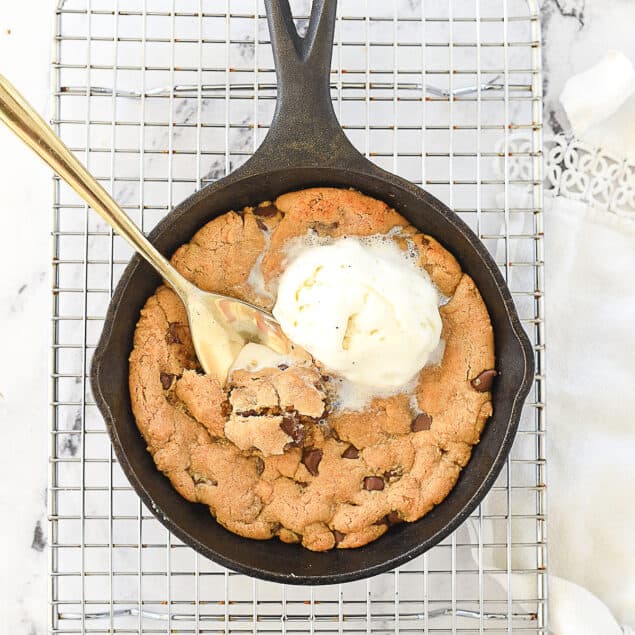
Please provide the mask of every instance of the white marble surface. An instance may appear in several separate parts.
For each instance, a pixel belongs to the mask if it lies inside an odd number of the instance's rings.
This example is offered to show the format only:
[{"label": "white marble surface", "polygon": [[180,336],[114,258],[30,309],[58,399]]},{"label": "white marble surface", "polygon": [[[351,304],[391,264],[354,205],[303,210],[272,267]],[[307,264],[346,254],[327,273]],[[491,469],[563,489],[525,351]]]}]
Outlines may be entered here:
[{"label": "white marble surface", "polygon": [[[0,129],[0,198],[2,205],[0,212],[0,349],[3,362],[0,366],[0,444],[4,449],[0,472],[0,632],[15,635],[40,635],[47,631],[47,532],[46,513],[48,400],[48,346],[50,330],[50,284],[49,280],[51,179],[48,171],[4,129]],[[632,26],[635,22],[635,4],[617,0],[545,0],[543,10],[546,124],[557,131],[565,124],[555,104],[566,77],[596,61],[608,47],[619,48],[635,61],[635,41],[632,37]],[[50,62],[54,0],[32,0],[28,2],[4,2],[0,8],[0,71],[16,83],[41,113],[48,114]]]},{"label": "white marble surface", "polygon": [[[48,421],[48,345],[50,329],[50,254],[51,180],[49,171],[1,125],[0,128],[0,271],[0,372],[0,447],[4,448],[4,457],[0,462],[0,621],[0,632],[21,635],[39,635],[46,632],[47,565],[46,536],[47,531],[46,508]],[[49,84],[54,1],[38,0],[33,2],[4,2],[0,7],[0,72],[18,85],[41,113],[47,114],[50,100]]]}]

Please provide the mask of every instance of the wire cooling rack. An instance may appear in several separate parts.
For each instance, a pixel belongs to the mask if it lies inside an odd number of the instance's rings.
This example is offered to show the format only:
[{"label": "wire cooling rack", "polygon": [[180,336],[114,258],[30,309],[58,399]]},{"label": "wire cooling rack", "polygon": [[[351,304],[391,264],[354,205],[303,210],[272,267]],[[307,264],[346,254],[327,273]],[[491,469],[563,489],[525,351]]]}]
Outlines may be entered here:
[{"label": "wire cooling rack", "polygon": [[[52,412],[50,435],[50,633],[394,633],[547,633],[543,350],[543,308],[540,25],[537,6],[524,0],[363,0],[340,0],[331,81],[336,112],[353,143],[380,165],[425,187],[455,210],[482,237],[506,277],[535,350],[537,372],[510,459],[488,497],[463,526],[441,544],[400,569],[362,582],[314,588],[277,585],[235,574],[199,556],[164,529],[140,501],[123,476],[91,394],[87,374],[113,287],[131,254],[129,248],[59,180],[55,179],[53,211]],[[146,232],[179,200],[238,166],[254,151],[266,132],[275,104],[275,79],[263,3],[252,0],[60,0],[56,11],[53,123],[60,135]],[[300,32],[306,29],[310,1],[291,2]]]}]

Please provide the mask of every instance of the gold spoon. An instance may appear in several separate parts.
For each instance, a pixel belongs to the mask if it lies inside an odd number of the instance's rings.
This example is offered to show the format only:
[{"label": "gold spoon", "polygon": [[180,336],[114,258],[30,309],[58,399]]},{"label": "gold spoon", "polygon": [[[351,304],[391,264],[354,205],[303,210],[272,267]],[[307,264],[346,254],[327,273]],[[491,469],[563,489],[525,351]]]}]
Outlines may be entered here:
[{"label": "gold spoon", "polygon": [[77,159],[67,147],[8,80],[0,74],[0,119],[27,145],[36,153],[91,207],[123,237],[130,243],[135,250],[151,264],[178,295],[187,311],[191,335],[197,356],[206,373],[214,375],[223,383],[234,360],[246,342],[262,343],[280,354],[288,354],[294,348],[275,319],[268,313],[248,303],[225,296],[203,291],[188,281],[159,253],[122,209]]}]

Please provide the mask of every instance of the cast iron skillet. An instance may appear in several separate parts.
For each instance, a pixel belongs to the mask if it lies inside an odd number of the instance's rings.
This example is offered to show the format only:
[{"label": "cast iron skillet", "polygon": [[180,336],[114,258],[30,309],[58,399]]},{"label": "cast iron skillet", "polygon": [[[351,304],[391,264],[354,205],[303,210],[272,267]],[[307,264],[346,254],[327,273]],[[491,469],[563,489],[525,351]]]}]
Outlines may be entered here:
[{"label": "cast iron skillet", "polygon": [[531,384],[534,368],[532,347],[520,324],[510,293],[491,255],[464,222],[436,198],[408,182],[373,165],[355,150],[341,129],[332,108],[329,84],[330,64],[337,0],[314,0],[309,29],[304,39],[297,35],[287,0],[266,0],[266,7],[278,80],[277,107],[269,133],[253,157],[238,170],[189,197],[164,218],[149,235],[151,242],[168,257],[203,225],[224,212],[274,198],[282,193],[314,186],[353,187],[394,207],[420,230],[437,238],[458,260],[475,281],[487,305],[494,328],[499,376],[493,391],[494,413],[450,496],[419,521],[395,526],[377,541],[356,550],[334,550],[319,554],[274,540],[261,542],[242,538],[225,530],[210,517],[207,507],[185,501],[156,468],[133,419],[128,388],[128,358],[140,309],[162,280],[139,256],[133,257],[122,276],[110,304],[102,334],[93,359],[91,375],[94,397],[105,419],[121,467],[145,504],[177,537],[207,557],[231,569],[260,578],[295,584],[333,584],[371,576],[398,566],[432,547],[459,526],[485,496],[503,465],[517,429],[521,407]]}]

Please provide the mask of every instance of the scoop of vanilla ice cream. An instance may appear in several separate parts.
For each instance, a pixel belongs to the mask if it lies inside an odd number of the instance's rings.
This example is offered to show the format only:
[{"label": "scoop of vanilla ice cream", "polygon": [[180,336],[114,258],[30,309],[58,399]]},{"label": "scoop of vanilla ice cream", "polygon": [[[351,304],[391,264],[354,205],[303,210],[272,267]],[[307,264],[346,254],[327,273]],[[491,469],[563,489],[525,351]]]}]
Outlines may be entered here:
[{"label": "scoop of vanilla ice cream", "polygon": [[310,353],[330,370],[357,384],[379,388],[399,387],[408,382],[424,365],[439,343],[442,325],[438,308],[439,294],[427,275],[392,239],[371,240],[346,237],[329,244],[309,246],[299,251],[280,276],[277,299],[273,313],[287,336]]}]

